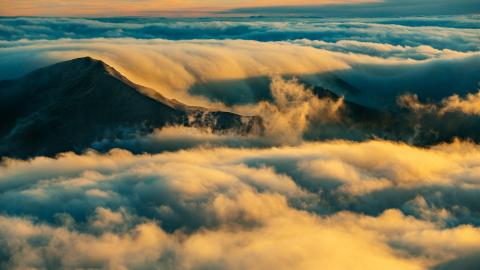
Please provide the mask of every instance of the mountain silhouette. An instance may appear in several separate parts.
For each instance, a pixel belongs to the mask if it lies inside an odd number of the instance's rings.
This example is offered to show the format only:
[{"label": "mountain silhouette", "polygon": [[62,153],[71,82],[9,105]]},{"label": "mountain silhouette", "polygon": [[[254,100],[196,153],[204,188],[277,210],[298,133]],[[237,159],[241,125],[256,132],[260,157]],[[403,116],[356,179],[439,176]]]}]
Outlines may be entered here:
[{"label": "mountain silhouette", "polygon": [[135,84],[123,76],[112,67],[99,60],[88,57],[84,57],[55,64],[35,71],[15,80],[0,81],[0,112],[2,119],[0,126],[0,156],[23,158],[39,155],[51,156],[61,152],[70,151],[81,152],[90,147],[95,141],[126,137],[141,133],[147,133],[159,128],[170,125],[178,125],[209,128],[216,132],[231,132],[246,134],[263,132],[262,118],[254,116],[243,116],[228,112],[214,111],[199,107],[188,106],[175,100],[167,99],[154,90]]}]

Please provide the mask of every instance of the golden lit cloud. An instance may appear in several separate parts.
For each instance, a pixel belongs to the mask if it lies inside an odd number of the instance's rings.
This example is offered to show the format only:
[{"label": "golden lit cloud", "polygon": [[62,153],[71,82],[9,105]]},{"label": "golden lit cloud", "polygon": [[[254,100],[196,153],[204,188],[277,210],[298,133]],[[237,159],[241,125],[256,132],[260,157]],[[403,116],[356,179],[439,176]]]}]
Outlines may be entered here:
[{"label": "golden lit cloud", "polygon": [[[449,205],[448,199],[440,196],[448,189],[454,189],[459,198],[479,189],[480,148],[474,144],[457,142],[426,149],[382,141],[359,143],[339,141],[305,144],[300,146],[262,149],[201,148],[169,153],[135,155],[118,149],[104,155],[90,152],[83,155],[69,153],[53,158],[38,157],[28,161],[7,160],[0,168],[0,201],[6,210],[12,207],[18,212],[26,211],[41,220],[33,222],[29,218],[0,215],[0,231],[5,251],[11,252],[10,262],[19,268],[42,268],[47,265],[77,268],[137,269],[168,266],[177,269],[200,269],[204,268],[229,269],[317,269],[327,266],[331,269],[426,269],[480,251],[480,229],[471,225],[445,226],[446,222],[461,205]],[[356,207],[384,206],[377,215],[342,210],[326,215],[317,214],[315,205],[319,204],[318,211],[327,210],[328,192],[339,191],[329,207],[338,207],[350,198],[358,198]],[[369,199],[365,194],[383,191],[387,196],[394,189],[396,198],[405,200],[402,210],[388,207],[387,201]],[[403,211],[414,204],[422,206],[422,212],[431,211],[430,217],[407,215]],[[374,179],[383,179],[388,185],[365,189]],[[428,202],[420,190],[438,187]],[[316,184],[326,185],[322,192],[309,191]],[[56,225],[41,221],[54,214]],[[430,204],[441,202],[446,209],[434,209]],[[403,191],[418,192],[416,199]],[[338,181],[340,186],[328,185],[333,180]],[[255,162],[270,164],[257,166]]]}]

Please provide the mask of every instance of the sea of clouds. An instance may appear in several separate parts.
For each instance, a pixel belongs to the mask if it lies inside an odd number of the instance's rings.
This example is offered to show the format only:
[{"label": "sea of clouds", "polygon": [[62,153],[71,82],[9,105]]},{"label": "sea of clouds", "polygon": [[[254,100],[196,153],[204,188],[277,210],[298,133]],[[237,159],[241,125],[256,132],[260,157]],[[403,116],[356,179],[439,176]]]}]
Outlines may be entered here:
[{"label": "sea of clouds", "polygon": [[[0,18],[0,79],[14,79],[35,69],[57,62],[87,55],[105,61],[134,82],[186,103],[264,117],[267,132],[262,136],[241,136],[183,127],[168,127],[129,140],[96,142],[92,147],[103,152],[62,153],[55,157],[35,157],[28,160],[2,159],[0,172],[0,269],[267,269],[473,269],[480,264],[480,147],[473,141],[455,140],[426,147],[414,147],[416,137],[428,131],[442,139],[442,133],[478,141],[480,61],[478,15],[464,16],[353,19],[292,18],[281,20],[271,18],[229,19],[156,19],[134,18],[87,19],[55,18]],[[381,139],[365,127],[354,129],[355,123],[345,121],[343,107],[352,101],[379,111],[395,106],[404,113],[394,123],[409,130],[401,141]],[[316,86],[330,89],[341,98],[334,100],[315,96],[311,88]],[[307,140],[312,132],[320,133],[327,141]]]},{"label": "sea of clouds", "polygon": [[261,149],[201,148],[152,155],[148,154],[135,155],[125,150],[114,150],[106,154],[88,153],[81,155],[67,153],[54,158],[39,157],[28,161],[6,160],[0,169],[2,214],[0,224],[2,268],[9,268],[204,269],[264,269],[270,267],[281,269],[317,269],[326,265],[331,269],[465,269],[478,264],[480,234],[479,195],[480,151],[477,145],[459,142],[424,149],[385,141],[358,143],[336,141],[323,143],[306,143],[299,146]]}]

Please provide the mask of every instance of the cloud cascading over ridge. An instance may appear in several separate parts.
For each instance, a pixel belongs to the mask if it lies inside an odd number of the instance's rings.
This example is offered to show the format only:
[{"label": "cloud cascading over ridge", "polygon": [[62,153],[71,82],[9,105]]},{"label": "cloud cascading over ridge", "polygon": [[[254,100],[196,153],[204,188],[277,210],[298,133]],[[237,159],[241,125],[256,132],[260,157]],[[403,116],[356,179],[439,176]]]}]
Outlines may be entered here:
[{"label": "cloud cascading over ridge", "polygon": [[[477,52],[449,52],[434,54],[425,60],[372,57],[368,55],[338,52],[281,42],[266,43],[253,41],[233,40],[218,41],[206,40],[181,41],[117,39],[95,39],[95,44],[88,40],[31,41],[3,42],[3,49],[1,53],[3,76],[16,77],[28,70],[59,61],[87,55],[103,60],[114,67],[134,82],[156,89],[167,96],[191,104],[209,104],[202,97],[210,100],[210,105],[218,101],[228,105],[254,103],[268,97],[268,80],[261,78],[276,75],[294,75],[309,83],[326,87],[362,103],[373,105],[387,101],[394,104],[396,96],[412,90],[422,96],[438,99],[451,95],[453,90],[463,94],[476,90],[480,78],[477,72],[479,57]],[[351,95],[352,88],[360,91],[363,95]],[[383,70],[382,76],[378,76],[378,70]],[[439,75],[449,73],[448,78]],[[127,49],[130,54],[123,54]]]},{"label": "cloud cascading over ridge", "polygon": [[[437,102],[456,95],[467,96],[478,89],[480,59],[477,51],[465,52],[448,49],[440,50],[425,46],[414,47],[365,42],[341,41],[334,43],[300,40],[285,42],[263,42],[247,40],[191,40],[173,41],[169,40],[97,39],[27,40],[3,41],[1,53],[3,76],[15,77],[34,68],[59,61],[87,55],[100,59],[111,65],[134,82],[154,89],[169,98],[174,98],[191,105],[198,105],[250,115],[262,115],[268,125],[269,141],[253,139],[246,143],[242,142],[226,145],[274,145],[298,142],[305,138],[314,139],[333,139],[337,138],[360,140],[377,137],[405,141],[419,145],[427,145],[451,140],[455,137],[479,141],[477,126],[480,119],[474,114],[465,114],[460,110],[449,110],[442,114],[419,114],[409,106],[398,106],[398,97],[412,92],[422,100]],[[314,87],[321,87],[332,91],[345,101],[366,106],[368,122],[359,122],[356,112],[340,105],[339,101],[316,97]],[[113,145],[122,146],[134,151],[153,145],[150,139],[140,138],[140,148],[131,146],[139,144],[131,141],[114,142],[102,141],[91,146],[99,150],[108,149]],[[290,89],[300,89],[282,104],[279,93],[288,93]],[[297,78],[296,86],[292,88],[288,82],[292,77]],[[153,151],[173,148],[162,144]],[[275,87],[281,85],[280,89],[275,98]],[[410,111],[398,113],[402,108]]]},{"label": "cloud cascading over ridge", "polygon": [[[479,37],[476,33],[479,26],[475,14],[462,16],[353,19],[342,20],[313,18],[306,20],[293,18],[282,21],[267,18],[256,20],[246,18],[226,19],[101,18],[97,19],[67,18],[1,18],[5,23],[0,35],[4,40],[0,41],[1,79],[15,78],[36,68],[60,61],[87,55],[105,61],[134,82],[154,89],[167,97],[176,99],[191,105],[198,105],[250,115],[259,114],[267,120],[270,141],[254,139],[226,145],[252,145],[263,146],[299,142],[303,139],[333,139],[337,138],[361,140],[376,137],[405,141],[419,145],[448,141],[455,137],[477,140],[477,115],[452,108],[441,113],[419,113],[409,106],[399,106],[398,97],[414,93],[421,103],[427,101],[437,104],[447,98],[473,95],[478,88],[480,59],[478,51]],[[94,148],[100,150],[116,145],[135,151],[156,145],[153,152],[163,149],[176,149],[157,142],[157,136],[153,134],[144,138],[134,138],[141,143],[129,140],[120,142],[102,141],[95,143]],[[292,89],[301,89],[294,99],[283,105],[275,94],[275,82],[288,82],[292,78],[298,79],[295,87],[284,87],[292,84],[284,83],[278,93]],[[314,97],[319,86],[343,98],[347,106],[338,106],[337,101]],[[351,109],[349,101],[367,107],[367,123],[355,116],[360,112]],[[458,99],[455,107],[467,105]]]},{"label": "cloud cascading over ridge", "polygon": [[[1,18],[0,34],[1,58],[1,79],[10,79],[42,66],[74,57],[89,55],[106,61],[135,82],[149,86],[187,103],[194,102],[189,94],[198,96],[207,95],[210,101],[221,102],[227,105],[253,103],[268,97],[268,81],[259,77],[277,75],[302,75],[302,82],[325,87],[347,97],[352,88],[370,93],[369,99],[350,95],[357,102],[372,105],[385,102],[385,97],[393,104],[397,95],[413,91],[422,98],[442,99],[456,92],[463,96],[478,89],[478,55],[480,40],[477,31],[480,26],[476,15],[458,16],[430,17],[381,18],[368,19],[360,18],[340,20],[315,18],[302,20],[293,18],[280,21],[276,19],[189,19],[127,18],[82,19],[62,18]],[[327,73],[333,75],[326,78],[317,75]]]}]

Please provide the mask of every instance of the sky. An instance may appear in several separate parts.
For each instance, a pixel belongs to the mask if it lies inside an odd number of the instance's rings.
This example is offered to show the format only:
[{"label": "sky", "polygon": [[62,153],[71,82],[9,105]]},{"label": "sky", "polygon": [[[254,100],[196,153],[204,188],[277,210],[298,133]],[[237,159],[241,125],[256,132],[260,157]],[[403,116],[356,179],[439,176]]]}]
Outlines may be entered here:
[{"label": "sky", "polygon": [[24,0],[1,0],[0,16],[121,16],[157,16],[180,17],[223,16],[270,15],[344,16],[354,16],[411,15],[476,13],[480,12],[480,4],[474,0],[440,0],[436,1],[430,0],[303,0],[280,0],[276,1],[264,0],[230,0],[226,1],[212,0],[187,0],[183,1],[173,0],[102,0],[98,1],[88,0],[84,1],[76,0],[40,0],[36,1]]},{"label": "sky", "polygon": [[256,1],[250,0],[230,0],[226,1],[214,0],[203,0],[205,1],[191,0],[182,1],[174,0],[140,0],[136,1],[128,0],[105,0],[95,1],[89,0],[85,1],[75,0],[42,0],[38,1],[20,0],[3,0],[2,4],[4,7],[0,13],[0,15],[7,16],[103,16],[101,15],[116,16],[122,15],[124,16],[147,15],[166,15],[195,16],[199,14],[205,14],[216,11],[224,11],[237,8],[258,7],[285,6],[322,5],[333,4],[344,4],[374,2],[379,0],[301,0],[300,1],[286,0],[273,1],[265,0]]}]

